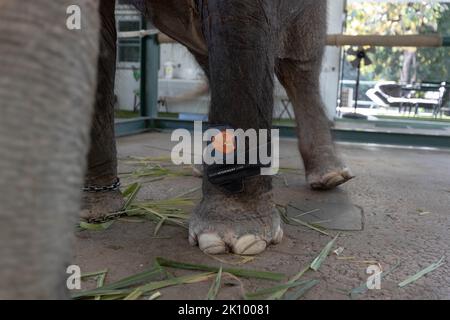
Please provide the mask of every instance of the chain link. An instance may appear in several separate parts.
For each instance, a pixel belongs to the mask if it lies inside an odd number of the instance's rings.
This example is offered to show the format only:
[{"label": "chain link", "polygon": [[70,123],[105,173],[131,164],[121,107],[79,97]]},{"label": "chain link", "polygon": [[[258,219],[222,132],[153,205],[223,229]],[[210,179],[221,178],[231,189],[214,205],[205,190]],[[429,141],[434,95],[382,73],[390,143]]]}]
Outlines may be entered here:
[{"label": "chain link", "polygon": [[88,219],[88,222],[91,223],[98,224],[107,222],[113,220],[115,220],[122,217],[127,216],[127,213],[123,211],[121,212],[117,212],[108,214],[102,217],[90,219]]},{"label": "chain link", "polygon": [[[83,192],[96,193],[100,192],[104,192],[118,190],[121,185],[120,179],[117,177],[115,181],[115,182],[110,185],[104,186],[93,185],[85,186],[82,189]],[[104,223],[127,215],[127,213],[123,211],[108,214],[105,216],[97,218],[88,219],[86,220],[90,223]]]},{"label": "chain link", "polygon": [[120,186],[121,185],[120,180],[119,178],[116,178],[116,181],[110,185],[106,186],[91,185],[85,186],[82,189],[83,192],[90,192],[94,193],[99,192],[113,191],[118,189]]}]

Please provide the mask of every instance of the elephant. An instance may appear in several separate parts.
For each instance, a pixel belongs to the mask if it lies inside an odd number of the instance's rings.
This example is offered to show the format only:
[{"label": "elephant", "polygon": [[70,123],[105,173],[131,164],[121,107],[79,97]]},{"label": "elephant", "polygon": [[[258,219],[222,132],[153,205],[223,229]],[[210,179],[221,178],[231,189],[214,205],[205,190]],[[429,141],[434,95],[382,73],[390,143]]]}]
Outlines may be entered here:
[{"label": "elephant", "polygon": [[[82,215],[91,217],[121,206],[123,201],[117,187],[117,165],[113,117],[116,34],[114,18],[114,0],[0,0],[0,151],[0,219],[0,298],[33,298],[50,299],[67,297],[65,268],[72,257],[73,227],[78,217],[83,197],[85,203]],[[235,128],[269,129],[272,125],[273,91],[275,74],[285,88],[293,104],[296,118],[299,148],[305,167],[307,181],[314,189],[331,189],[354,177],[337,155],[319,92],[319,76],[324,49],[326,29],[326,0],[130,0],[159,30],[188,47],[206,74],[211,92],[209,124],[227,124]],[[188,241],[210,255],[228,252],[247,255],[260,253],[270,244],[280,243],[283,235],[280,219],[273,206],[271,177],[260,175],[245,179],[243,193],[226,194],[203,177],[203,199],[191,215]],[[80,29],[68,29],[66,9],[74,4],[81,8],[82,24]],[[107,192],[86,196],[80,190],[84,180],[86,186],[106,186]]]}]

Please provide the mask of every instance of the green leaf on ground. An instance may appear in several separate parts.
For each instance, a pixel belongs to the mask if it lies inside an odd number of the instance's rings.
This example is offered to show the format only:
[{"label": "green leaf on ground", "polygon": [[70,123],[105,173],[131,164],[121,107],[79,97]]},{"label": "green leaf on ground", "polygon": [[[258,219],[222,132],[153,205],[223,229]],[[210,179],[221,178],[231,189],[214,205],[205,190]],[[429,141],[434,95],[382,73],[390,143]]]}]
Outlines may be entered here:
[{"label": "green leaf on ground", "polygon": [[142,287],[138,287],[124,298],[123,300],[136,300],[140,298],[142,296],[143,292],[141,288]]},{"label": "green leaf on ground", "polygon": [[333,247],[334,244],[339,235],[339,233],[338,233],[333,240],[332,240],[323,248],[321,252],[313,261],[310,266],[311,269],[315,271],[317,271],[320,267],[323,262],[326,258]]},{"label": "green leaf on ground", "polygon": [[[303,269],[292,278],[288,281],[286,285],[289,285],[294,283],[300,279],[310,268],[310,265],[309,265]],[[285,288],[282,288],[278,291],[272,294],[268,299],[271,300],[278,300],[282,298],[289,288],[289,287]]]},{"label": "green leaf on ground", "polygon": [[101,288],[74,293],[73,298],[77,298],[85,296],[96,296],[95,292],[102,292],[106,290],[123,289],[135,285],[140,284],[147,281],[152,280],[162,275],[163,275],[163,269],[159,267],[155,267],[143,272],[130,276],[124,278],[115,282],[99,287]]},{"label": "green leaf on ground", "polygon": [[[358,287],[352,289],[349,293],[349,294],[351,298],[355,298],[356,295],[365,293],[366,292],[369,290],[367,286],[367,282],[365,282]],[[398,262],[397,264],[390,269],[381,273],[380,275],[380,279],[386,278],[389,274],[396,270],[401,264],[401,262]]]},{"label": "green leaf on ground", "polygon": [[74,298],[89,298],[95,296],[100,296],[103,298],[109,299],[112,297],[115,299],[117,299],[129,297],[129,299],[134,298],[139,295],[139,297],[150,293],[156,290],[167,287],[176,285],[187,284],[195,283],[208,280],[214,276],[214,273],[203,273],[201,274],[184,276],[171,278],[171,279],[150,282],[137,288],[125,288],[116,284],[112,287],[116,287],[118,289],[111,289],[111,287],[107,285],[103,287],[96,289],[83,292],[77,293],[72,296]]},{"label": "green leaf on ground", "polygon": [[[261,289],[251,293],[246,293],[245,295],[245,299],[261,299],[259,298],[269,295],[273,295],[268,299],[273,299],[274,295],[283,290],[288,290],[288,289],[302,285],[303,285],[309,281],[306,280],[300,280],[302,281],[287,282],[289,283],[276,285],[268,288]],[[282,293],[284,294],[285,291]]]},{"label": "green leaf on ground", "polygon": [[[233,275],[242,277],[247,278],[256,278],[269,280],[280,281],[284,279],[285,275],[281,273],[243,269],[233,268],[223,268],[223,273],[229,273]],[[168,260],[157,256],[156,260],[161,266],[189,270],[205,271],[214,272],[218,272],[221,268],[211,266],[179,262]]]},{"label": "green leaf on ground", "polygon": [[399,283],[398,286],[400,287],[404,287],[416,281],[425,275],[435,270],[444,264],[446,264],[442,261],[446,258],[445,257],[444,255],[440,260],[432,264],[426,268],[420,271],[414,275]]},{"label": "green leaf on ground", "polygon": [[93,272],[85,273],[81,274],[80,278],[82,279],[94,277],[97,277],[107,273],[108,271],[108,269],[106,269],[102,270]]},{"label": "green leaf on ground", "polygon": [[219,291],[221,283],[222,275],[222,268],[221,266],[214,281],[211,286],[207,295],[207,300],[215,300]]},{"label": "green leaf on ground", "polygon": [[298,288],[294,291],[291,293],[287,294],[284,300],[297,300],[303,296],[305,294],[311,289],[319,283],[319,280],[314,280],[316,279],[308,281],[304,285]]},{"label": "green leaf on ground", "polygon": [[136,197],[141,187],[141,185],[137,182],[132,184],[122,193],[124,197],[128,198],[127,199],[124,205],[123,210],[127,210],[130,206]]}]

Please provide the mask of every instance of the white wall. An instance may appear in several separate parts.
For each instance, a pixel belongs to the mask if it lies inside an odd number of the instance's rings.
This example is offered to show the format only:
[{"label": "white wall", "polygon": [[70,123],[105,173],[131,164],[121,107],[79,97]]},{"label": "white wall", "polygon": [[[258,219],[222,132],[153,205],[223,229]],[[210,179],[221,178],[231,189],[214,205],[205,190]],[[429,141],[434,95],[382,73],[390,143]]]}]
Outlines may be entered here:
[{"label": "white wall", "polygon": [[164,76],[163,71],[164,64],[169,61],[179,66],[180,67],[175,69],[175,78],[180,78],[184,76],[181,73],[183,69],[191,69],[195,70],[196,75],[195,79],[200,79],[203,73],[202,73],[201,69],[196,62],[195,59],[187,49],[187,48],[179,44],[175,43],[168,44],[162,44],[160,47],[160,71],[159,75],[161,79]]},{"label": "white wall", "polygon": [[[337,102],[339,85],[340,69],[341,49],[337,47],[332,47],[328,46],[325,53],[321,78],[321,90],[322,98],[326,107],[327,114],[330,119],[333,119],[336,113]],[[329,9],[328,10],[328,34],[341,34],[343,31],[343,26],[345,6],[345,0],[328,0]]]},{"label": "white wall", "polygon": [[[135,91],[140,89],[140,82],[134,79],[132,66],[140,70],[140,62],[134,63],[123,62],[117,63],[115,82],[115,93],[117,97],[118,104],[117,106],[119,109],[133,111]],[[124,5],[116,5],[116,23],[120,20],[125,21],[141,21],[141,14],[135,10],[132,6]]]}]

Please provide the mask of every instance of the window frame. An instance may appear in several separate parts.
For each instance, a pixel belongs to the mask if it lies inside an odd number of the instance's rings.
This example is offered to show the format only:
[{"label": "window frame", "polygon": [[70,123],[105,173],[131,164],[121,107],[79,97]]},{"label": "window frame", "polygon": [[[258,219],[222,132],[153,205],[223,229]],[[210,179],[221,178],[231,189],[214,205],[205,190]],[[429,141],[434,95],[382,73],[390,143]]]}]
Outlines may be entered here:
[{"label": "window frame", "polygon": [[[141,60],[142,40],[137,36],[136,38],[124,39],[117,39],[117,48],[116,61],[118,69],[127,69],[140,68]],[[132,22],[137,23],[138,27],[137,31],[142,30],[142,20],[141,16],[137,13],[132,15],[128,14],[124,15],[116,14],[116,28],[118,33],[121,32],[120,26],[121,22]],[[134,47],[138,48],[139,52],[139,57],[138,61],[121,61],[120,53],[121,47],[125,46]],[[120,41],[126,41],[131,40],[136,41],[136,43],[125,43]],[[127,5],[123,5],[127,7]]]}]

